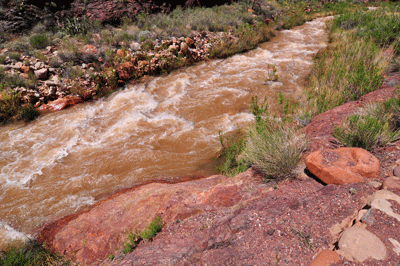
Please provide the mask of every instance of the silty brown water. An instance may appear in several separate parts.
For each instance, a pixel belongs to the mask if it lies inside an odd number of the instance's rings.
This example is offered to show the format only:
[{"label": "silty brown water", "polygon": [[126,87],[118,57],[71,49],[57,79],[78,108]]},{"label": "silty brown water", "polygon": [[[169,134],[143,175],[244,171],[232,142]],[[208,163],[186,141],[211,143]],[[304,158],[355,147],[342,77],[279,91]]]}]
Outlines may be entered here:
[{"label": "silty brown water", "polygon": [[[281,92],[289,98],[301,93],[305,80],[312,66],[312,56],[327,44],[328,38],[325,26],[327,18],[314,20],[294,29],[280,32],[271,41],[262,44],[255,50],[226,59],[206,62],[174,72],[166,76],[147,78],[134,85],[129,85],[105,99],[78,105],[63,111],[45,115],[30,123],[10,125],[0,128],[0,248],[4,248],[9,243],[33,234],[38,226],[57,218],[88,208],[99,199],[116,191],[151,180],[178,180],[184,176],[198,175],[205,176],[213,173],[211,164],[220,147],[218,132],[228,133],[245,126],[253,119],[249,111],[251,97],[257,95],[259,99],[266,98],[273,109],[276,104],[276,93]],[[265,85],[264,81],[268,74],[268,65],[276,65],[279,80]]]}]

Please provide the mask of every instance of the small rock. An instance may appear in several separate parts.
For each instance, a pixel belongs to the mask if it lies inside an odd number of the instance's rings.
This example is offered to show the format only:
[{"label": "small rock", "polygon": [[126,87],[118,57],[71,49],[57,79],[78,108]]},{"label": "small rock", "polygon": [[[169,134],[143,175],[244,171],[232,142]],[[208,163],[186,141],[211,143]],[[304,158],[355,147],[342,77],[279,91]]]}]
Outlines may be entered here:
[{"label": "small rock", "polygon": [[394,246],[393,250],[397,255],[398,257],[400,254],[400,243],[396,240],[392,238],[389,238],[389,240],[393,245]]},{"label": "small rock", "polygon": [[385,246],[383,242],[374,234],[365,229],[358,227],[352,227],[344,231],[344,232],[339,241],[339,249],[353,257],[356,261],[360,262],[364,262],[367,258],[372,258],[376,260],[384,260],[386,257],[387,251]]},{"label": "small rock", "polygon": [[341,260],[340,256],[335,252],[330,250],[324,250],[317,255],[310,265],[311,266],[326,266],[331,265],[331,264],[336,262],[340,262]]},{"label": "small rock", "polygon": [[390,80],[387,84],[388,86],[393,87],[394,87],[398,85],[398,81],[395,79]]},{"label": "small rock", "polygon": [[373,225],[375,223],[375,219],[373,214],[374,210],[373,212],[374,209],[369,209],[369,211],[368,209],[362,217],[361,220],[362,222],[367,224],[369,225]]},{"label": "small rock", "polygon": [[379,171],[380,165],[379,160],[373,155],[364,149],[358,148],[348,148],[346,147],[333,150],[331,149],[320,150],[312,153],[306,158],[305,163],[309,171],[326,184],[333,184],[342,185],[347,183],[364,182],[366,178],[376,178]]},{"label": "small rock", "polygon": [[386,190],[380,190],[378,191],[377,191],[372,195],[368,198],[367,203],[368,205],[372,206],[372,202],[373,202],[378,199],[382,199],[389,200],[397,201],[400,205],[400,196],[390,191]]},{"label": "small rock", "polygon": [[193,48],[195,43],[194,40],[190,39],[192,38],[187,37],[185,41],[186,44],[191,48]]},{"label": "small rock", "polygon": [[140,51],[141,48],[140,43],[136,42],[132,42],[130,45],[131,50],[135,52],[138,51]]},{"label": "small rock", "polygon": [[118,49],[116,53],[119,57],[124,57],[125,55],[125,51],[121,49]]},{"label": "small rock", "polygon": [[39,61],[40,62],[35,63],[34,68],[36,70],[37,70],[44,67],[44,64],[43,63]]},{"label": "small rock", "polygon": [[178,51],[180,47],[178,45],[174,44],[170,45],[168,48],[168,52],[174,53],[178,52]]},{"label": "small rock", "polygon": [[187,54],[189,52],[189,48],[187,44],[184,42],[183,41],[180,45],[180,50],[183,54]]},{"label": "small rock", "polygon": [[40,80],[46,80],[48,77],[48,69],[44,68],[42,69],[41,69],[34,71],[35,76]]},{"label": "small rock", "polygon": [[400,177],[400,166],[396,166],[398,167],[395,167],[393,171],[393,175],[397,177]]},{"label": "small rock", "polygon": [[22,66],[23,66],[23,63],[22,62],[18,62],[14,64],[14,69],[20,71]]},{"label": "small rock", "polygon": [[32,73],[33,75],[34,71],[33,70],[30,66],[24,65],[21,67],[21,70],[22,72],[27,74]]},{"label": "small rock", "polygon": [[380,188],[381,189],[386,189],[391,188],[400,190],[400,177],[394,176],[390,176],[384,179],[383,184],[382,184]]}]

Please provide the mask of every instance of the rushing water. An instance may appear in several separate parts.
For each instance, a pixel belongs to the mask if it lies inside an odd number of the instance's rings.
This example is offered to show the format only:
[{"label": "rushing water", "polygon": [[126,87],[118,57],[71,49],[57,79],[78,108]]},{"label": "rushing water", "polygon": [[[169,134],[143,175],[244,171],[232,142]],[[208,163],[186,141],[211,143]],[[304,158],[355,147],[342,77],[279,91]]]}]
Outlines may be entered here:
[{"label": "rushing water", "polygon": [[[133,85],[129,85],[105,99],[78,105],[66,110],[45,115],[28,124],[15,124],[0,128],[0,248],[14,240],[32,235],[41,224],[89,207],[100,198],[118,190],[151,180],[178,180],[184,176],[213,174],[211,163],[220,147],[218,131],[231,132],[247,124],[253,119],[248,110],[251,96],[266,97],[273,108],[276,103],[276,93],[281,92],[288,97],[292,97],[301,91],[312,64],[312,56],[326,45],[328,38],[325,29],[325,19],[318,19],[294,29],[280,32],[275,38],[252,51],[223,60],[204,62],[161,77],[151,77]],[[275,65],[278,71],[279,81],[264,85],[268,65]]]}]

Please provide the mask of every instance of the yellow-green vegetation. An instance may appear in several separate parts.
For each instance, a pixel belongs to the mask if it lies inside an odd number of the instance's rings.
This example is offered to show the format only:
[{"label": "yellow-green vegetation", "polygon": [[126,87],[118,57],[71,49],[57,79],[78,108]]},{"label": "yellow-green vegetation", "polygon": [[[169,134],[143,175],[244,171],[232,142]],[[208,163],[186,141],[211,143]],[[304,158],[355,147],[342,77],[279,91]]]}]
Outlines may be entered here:
[{"label": "yellow-green vegetation", "polygon": [[[299,161],[302,153],[306,150],[308,143],[306,135],[300,132],[298,127],[291,120],[275,116],[268,111],[268,106],[264,103],[259,104],[257,97],[253,97],[251,107],[252,112],[255,118],[255,123],[250,126],[246,134],[236,139],[230,146],[224,146],[221,155],[223,159],[219,167],[220,172],[229,176],[232,176],[245,170],[251,166],[255,167],[266,179],[282,179],[291,176]],[[221,142],[223,145],[223,139],[221,136]]]},{"label": "yellow-green vegetation", "polygon": [[309,84],[307,94],[307,101],[303,103],[304,107],[303,112],[312,116],[349,101],[358,99],[363,95],[376,89],[383,83],[383,74],[392,59],[383,53],[385,49],[392,47],[397,55],[400,53],[400,14],[397,13],[400,5],[392,4],[385,4],[382,9],[374,11],[365,11],[347,12],[334,19],[331,25],[330,42],[329,46],[324,50],[317,54],[314,60],[315,64],[309,79]]},{"label": "yellow-green vegetation", "polygon": [[151,240],[161,231],[163,224],[162,220],[160,216],[156,216],[152,221],[148,227],[148,228],[141,232],[135,232],[137,233],[129,232],[128,237],[128,241],[127,244],[126,242],[122,251],[124,254],[131,253],[142,240]]},{"label": "yellow-green vegetation", "polygon": [[[251,108],[256,121],[238,138],[232,139],[227,142],[221,137],[222,149],[220,158],[219,171],[225,175],[232,176],[252,166],[262,172],[267,179],[274,178],[278,179],[288,177],[296,165],[301,154],[307,148],[307,139],[294,124],[306,125],[312,117],[349,101],[356,100],[367,93],[377,89],[382,85],[384,72],[392,61],[393,69],[400,69],[398,62],[383,52],[390,47],[395,51],[395,57],[400,54],[400,28],[399,7],[398,3],[389,3],[381,4],[381,9],[370,11],[364,8],[356,8],[349,2],[342,2],[335,5],[326,5],[325,10],[343,14],[337,17],[329,24],[330,36],[330,41],[327,48],[321,51],[315,56],[313,68],[308,79],[308,84],[304,94],[297,102],[285,99],[282,94],[277,93],[277,100],[281,108],[280,113],[276,115],[271,115],[265,106],[256,104],[253,99]],[[347,146],[361,147],[369,150],[384,145],[398,138],[400,133],[399,115],[399,98],[395,97],[383,104],[374,104],[362,109],[350,117],[340,125],[336,126],[333,135]]]},{"label": "yellow-green vegetation", "polygon": [[310,116],[323,112],[349,101],[358,99],[363,95],[376,89],[382,84],[383,80],[382,76],[389,63],[390,59],[383,55],[383,49],[378,46],[373,40],[367,40],[358,37],[352,32],[346,31],[342,29],[338,29],[331,33],[331,43],[326,49],[317,54],[314,60],[314,66],[309,79],[309,85],[307,93],[307,99],[303,105]]},{"label": "yellow-green vegetation", "polygon": [[30,121],[35,119],[40,113],[31,105],[21,103],[21,99],[19,93],[7,89],[8,86],[24,86],[29,87],[35,82],[34,77],[30,80],[23,79],[16,75],[10,75],[4,72],[4,70],[0,68],[0,81],[1,79],[0,88],[0,124],[4,124],[15,118],[19,120]]},{"label": "yellow-green vegetation", "polygon": [[301,154],[306,150],[308,143],[305,133],[301,133],[298,127],[294,125],[291,121],[279,118],[269,113],[266,105],[258,105],[255,97],[252,104],[252,110],[255,117],[255,124],[250,127],[246,140],[246,144],[241,155],[244,161],[251,165],[256,167],[266,178],[281,179],[290,176],[297,165],[300,159]]},{"label": "yellow-green vegetation", "polygon": [[45,249],[44,246],[34,241],[28,241],[25,245],[17,247],[11,247],[4,251],[0,252],[0,265],[5,266],[37,266],[56,265],[63,266],[70,265],[70,261],[66,260],[60,256],[50,252]]},{"label": "yellow-green vegetation", "polygon": [[361,108],[354,114],[350,116],[340,125],[336,125],[334,129],[333,136],[335,137],[346,146],[363,148],[367,150],[371,150],[377,147],[381,147],[397,139],[400,135],[400,97],[393,97],[384,103],[380,102],[367,104],[362,108]]}]

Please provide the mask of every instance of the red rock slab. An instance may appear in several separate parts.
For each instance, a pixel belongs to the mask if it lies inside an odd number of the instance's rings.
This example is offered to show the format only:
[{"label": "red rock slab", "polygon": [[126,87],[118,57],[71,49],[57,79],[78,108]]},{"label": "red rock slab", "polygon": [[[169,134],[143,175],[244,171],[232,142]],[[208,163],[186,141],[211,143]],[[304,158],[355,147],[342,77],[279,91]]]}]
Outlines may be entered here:
[{"label": "red rock slab", "polygon": [[174,184],[153,183],[145,185],[110,198],[102,202],[88,212],[79,215],[65,224],[61,229],[53,230],[54,234],[47,237],[47,245],[53,250],[85,265],[96,265],[97,260],[106,258],[117,250],[121,251],[128,238],[129,232],[142,231],[147,227],[155,216],[160,215],[165,223],[178,222],[207,211],[213,210],[223,207],[236,205],[242,198],[243,193],[242,187],[252,175],[251,170],[239,176],[235,179],[227,180],[227,177],[219,175],[192,181]]},{"label": "red rock slab", "polygon": [[49,102],[48,104],[43,105],[38,108],[40,112],[46,112],[59,111],[63,109],[65,109],[72,106],[83,102],[83,100],[81,97],[77,96],[65,96],[65,97],[57,99],[57,100]]},{"label": "red rock slab", "polygon": [[342,185],[348,183],[364,182],[368,178],[377,178],[380,167],[380,162],[376,157],[364,149],[358,148],[349,148],[345,147],[333,150],[331,149],[316,151],[307,156],[305,163],[309,171],[326,184],[333,184]]},{"label": "red rock slab", "polygon": [[[141,243],[134,251],[123,258],[118,258],[112,262],[112,265],[239,265],[292,265],[309,266],[316,251],[332,249],[339,236],[331,234],[331,228],[339,223],[345,226],[350,226],[357,213],[365,204],[364,199],[375,190],[364,183],[349,184],[341,186],[333,185],[324,186],[309,177],[303,181],[292,181],[279,185],[278,189],[268,189],[266,184],[254,182],[248,184],[242,189],[243,197],[241,201],[232,207],[222,207],[199,213],[179,222],[166,223],[161,232],[150,242]],[[343,224],[344,219],[355,216],[349,220],[350,225]],[[352,188],[357,192],[352,194],[348,192]],[[233,182],[240,187],[238,180]],[[224,183],[232,180],[228,178]]]}]

